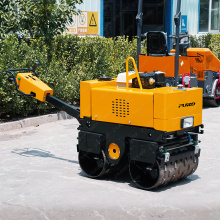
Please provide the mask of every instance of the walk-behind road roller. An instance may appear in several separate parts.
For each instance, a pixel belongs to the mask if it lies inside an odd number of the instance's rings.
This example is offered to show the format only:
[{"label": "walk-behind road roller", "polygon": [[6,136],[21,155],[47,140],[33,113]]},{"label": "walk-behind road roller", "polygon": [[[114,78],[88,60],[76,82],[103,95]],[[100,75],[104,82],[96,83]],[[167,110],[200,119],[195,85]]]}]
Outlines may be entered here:
[{"label": "walk-behind road roller", "polygon": [[[198,134],[202,132],[202,88],[184,88],[180,85],[177,87],[166,87],[165,78],[165,73],[157,71],[150,73],[138,73],[135,63],[134,58],[127,58],[127,69],[126,73],[121,73],[117,78],[102,77],[96,80],[84,81],[80,82],[80,111],[76,106],[69,105],[53,96],[53,90],[42,82],[38,77],[34,69],[23,69],[7,70],[10,75],[10,81],[14,81],[16,90],[24,95],[27,95],[43,102],[46,101],[63,110],[74,117],[79,121],[79,128],[77,150],[79,154],[79,163],[83,171],[90,177],[97,178],[109,173],[113,172],[124,165],[128,164],[131,178],[138,187],[145,189],[152,189],[176,180],[184,178],[193,173],[197,168],[200,154]],[[128,72],[129,60],[133,61],[135,68],[135,72]]]},{"label": "walk-behind road roller", "polygon": [[[15,82],[15,89],[22,94],[32,97],[43,102],[47,101],[60,109],[65,111],[74,117],[79,121],[79,127],[77,151],[81,168],[89,177],[98,178],[110,173],[116,172],[128,165],[131,178],[136,185],[143,189],[150,190],[162,185],[185,178],[195,172],[197,168],[200,152],[198,134],[203,133],[202,116],[203,94],[202,88],[185,88],[180,84],[174,87],[167,86],[165,72],[160,71],[144,72],[138,72],[135,62],[133,58],[128,58],[126,62],[126,72],[119,74],[117,78],[101,77],[97,80],[83,81],[80,84],[80,110],[76,107],[68,104],[60,100],[53,96],[53,90],[42,82],[38,77],[36,71],[37,63],[32,70],[30,69],[22,69],[6,70],[10,74],[9,81]],[[129,71],[129,61],[133,61],[134,71]],[[139,17],[141,17],[140,9],[139,11]]]}]

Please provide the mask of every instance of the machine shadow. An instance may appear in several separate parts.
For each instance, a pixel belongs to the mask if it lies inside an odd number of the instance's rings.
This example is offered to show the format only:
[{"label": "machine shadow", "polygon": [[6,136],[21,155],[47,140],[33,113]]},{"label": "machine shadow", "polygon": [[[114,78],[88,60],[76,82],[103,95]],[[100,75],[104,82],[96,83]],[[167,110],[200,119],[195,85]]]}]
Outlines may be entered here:
[{"label": "machine shadow", "polygon": [[209,109],[214,108],[209,106],[204,105],[203,104],[203,109]]},{"label": "machine shadow", "polygon": [[36,157],[49,158],[53,158],[59,160],[65,161],[68,162],[78,164],[78,161],[70,160],[64,158],[58,157],[54,156],[56,155],[51,154],[51,152],[50,151],[46,151],[38,148],[25,148],[23,149],[15,149],[10,152],[16,154],[17,154],[21,156],[28,157]]},{"label": "machine shadow", "polygon": [[[136,188],[139,188],[132,181],[129,173],[128,166],[126,165],[117,170],[114,170],[103,177],[98,178],[97,181],[111,181],[119,183],[128,183],[129,186]],[[65,159],[66,158],[57,157],[49,152],[51,151],[47,151],[37,148],[26,148],[22,149],[15,149],[10,152],[25,157],[34,157],[49,158],[53,158],[59,160],[65,161],[71,163],[79,164],[79,162],[77,161]],[[175,187],[188,184],[201,178],[197,175],[193,174],[194,175],[191,175],[185,179],[176,181],[177,182],[170,183],[164,186],[161,186],[151,191],[157,193],[165,191]],[[79,171],[79,175],[83,177],[88,178],[88,177],[83,171]],[[144,189],[139,189],[142,190]]]},{"label": "machine shadow", "polygon": [[[101,177],[97,178],[97,181],[111,181],[119,183],[130,183],[132,181],[129,174],[128,166],[127,165],[123,167],[119,170],[115,171],[115,170]],[[88,176],[81,170],[79,173],[79,175],[83,177],[88,178]]]}]

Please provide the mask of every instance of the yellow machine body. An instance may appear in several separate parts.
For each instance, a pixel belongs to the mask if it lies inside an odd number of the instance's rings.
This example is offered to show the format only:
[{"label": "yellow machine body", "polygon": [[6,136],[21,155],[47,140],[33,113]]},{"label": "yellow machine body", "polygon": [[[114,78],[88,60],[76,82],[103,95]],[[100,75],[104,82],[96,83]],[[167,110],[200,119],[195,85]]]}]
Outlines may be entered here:
[{"label": "yellow machine body", "polygon": [[128,88],[124,87],[117,87],[115,79],[109,82],[104,82],[96,80],[86,81],[81,82],[80,87],[80,118],[88,117],[92,117],[92,120],[113,123],[153,128],[157,130],[169,132],[174,131],[181,130],[181,119],[185,117],[194,117],[194,127],[202,124],[202,89],[200,88],[179,89],[171,87],[166,87],[151,89]]},{"label": "yellow machine body", "polygon": [[39,79],[39,78],[33,75],[32,73],[28,72],[26,73],[18,73],[17,76],[16,80],[19,87],[19,90],[27,94],[34,94],[34,96],[33,97],[38,100],[43,102],[47,100],[46,99],[47,94],[53,95],[53,90]]},{"label": "yellow machine body", "polygon": [[[151,89],[146,89],[123,87],[117,86],[116,78],[110,81],[104,81],[94,80],[84,81],[80,83],[80,118],[89,117],[95,121],[105,122],[135,126],[152,128],[156,130],[169,132],[181,130],[181,119],[188,117],[194,117],[194,126],[199,126],[202,122],[202,88],[195,88],[179,89],[172,87],[163,87]],[[48,94],[53,95],[53,90],[31,73],[19,73],[16,80],[20,90],[24,93],[29,94],[33,94],[33,97],[38,100],[44,102]]]}]

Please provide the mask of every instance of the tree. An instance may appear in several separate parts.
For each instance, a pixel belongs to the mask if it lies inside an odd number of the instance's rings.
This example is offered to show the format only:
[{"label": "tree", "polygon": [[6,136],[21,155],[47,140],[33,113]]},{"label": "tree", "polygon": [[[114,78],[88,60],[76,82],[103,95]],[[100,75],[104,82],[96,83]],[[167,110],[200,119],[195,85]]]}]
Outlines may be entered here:
[{"label": "tree", "polygon": [[11,31],[17,32],[19,28],[18,21],[18,15],[17,11],[18,1],[16,0],[1,0],[0,5],[0,38]]},{"label": "tree", "polygon": [[66,24],[73,22],[73,15],[79,13],[79,10],[76,9],[76,4],[80,4],[84,0],[20,0],[9,0],[11,1],[2,0],[2,3],[0,3],[0,13],[1,29],[4,29],[3,33],[7,33],[12,30],[15,32],[20,31],[28,35],[33,38],[45,37],[45,41],[48,43],[55,36],[63,33],[66,29]]}]

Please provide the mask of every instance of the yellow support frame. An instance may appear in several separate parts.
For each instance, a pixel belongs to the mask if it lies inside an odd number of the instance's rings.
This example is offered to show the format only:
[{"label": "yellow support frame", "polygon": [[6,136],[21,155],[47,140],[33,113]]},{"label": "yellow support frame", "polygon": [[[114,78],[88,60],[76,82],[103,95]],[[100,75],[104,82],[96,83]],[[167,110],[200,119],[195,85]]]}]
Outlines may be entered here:
[{"label": "yellow support frame", "polygon": [[[142,89],[142,85],[141,82],[137,68],[135,61],[133,57],[128,57],[126,61],[126,85],[127,89],[128,87],[129,80],[133,79],[137,77],[140,89]],[[129,61],[132,60],[135,71],[135,73],[131,75],[129,75]]]}]

